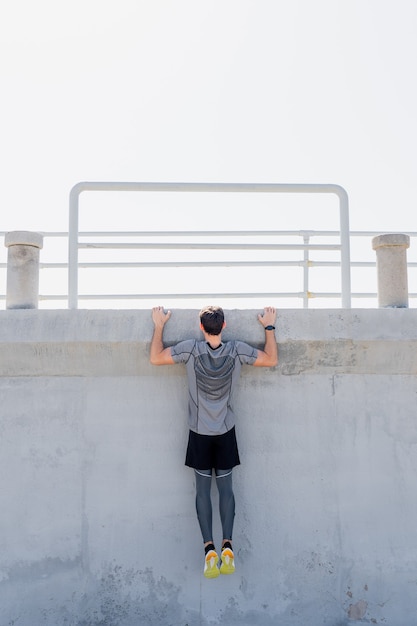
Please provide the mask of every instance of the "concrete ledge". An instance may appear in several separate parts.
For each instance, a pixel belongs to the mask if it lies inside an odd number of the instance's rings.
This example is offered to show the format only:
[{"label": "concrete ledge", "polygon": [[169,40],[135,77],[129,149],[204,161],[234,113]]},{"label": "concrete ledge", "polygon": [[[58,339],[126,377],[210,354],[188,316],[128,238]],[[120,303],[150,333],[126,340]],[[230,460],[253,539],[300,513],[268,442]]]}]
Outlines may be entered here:
[{"label": "concrete ledge", "polygon": [[[148,355],[153,326],[150,311],[36,311],[5,311],[0,313],[0,376],[129,376],[155,374],[155,368],[148,363]],[[379,310],[316,310],[312,311],[286,310],[279,312],[276,331],[280,355],[277,373],[286,375],[335,373],[344,374],[417,374],[417,311],[409,309]],[[257,311],[235,311],[225,311],[228,325],[224,334],[224,339],[239,338],[259,347],[263,345],[263,329],[257,321]],[[198,327],[198,311],[175,310],[166,328],[165,337],[168,344],[190,337],[201,337]]]}]

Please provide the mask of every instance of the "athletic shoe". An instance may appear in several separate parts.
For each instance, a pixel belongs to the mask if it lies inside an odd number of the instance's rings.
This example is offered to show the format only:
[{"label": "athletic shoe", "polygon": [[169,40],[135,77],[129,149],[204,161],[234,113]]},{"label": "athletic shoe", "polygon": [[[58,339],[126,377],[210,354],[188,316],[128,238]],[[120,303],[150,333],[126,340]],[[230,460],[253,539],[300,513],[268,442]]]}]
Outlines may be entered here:
[{"label": "athletic shoe", "polygon": [[215,578],[219,576],[220,572],[218,567],[218,563],[219,559],[217,552],[214,550],[209,550],[205,557],[204,574],[205,578]]},{"label": "athletic shoe", "polygon": [[231,548],[227,547],[222,550],[221,555],[221,559],[220,574],[231,574],[235,572],[234,554]]}]

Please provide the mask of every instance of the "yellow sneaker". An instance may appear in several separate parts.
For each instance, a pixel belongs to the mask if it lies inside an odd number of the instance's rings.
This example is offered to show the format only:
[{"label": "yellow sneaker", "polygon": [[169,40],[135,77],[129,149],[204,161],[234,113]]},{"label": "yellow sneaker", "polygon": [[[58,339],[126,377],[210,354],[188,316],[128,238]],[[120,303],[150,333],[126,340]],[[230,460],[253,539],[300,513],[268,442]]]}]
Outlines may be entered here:
[{"label": "yellow sneaker", "polygon": [[218,563],[219,559],[217,552],[214,550],[209,550],[205,557],[204,574],[205,578],[215,578],[219,576],[220,572],[218,567]]},{"label": "yellow sneaker", "polygon": [[220,574],[231,574],[235,572],[234,555],[232,549],[228,548],[223,549],[221,553],[221,559]]}]

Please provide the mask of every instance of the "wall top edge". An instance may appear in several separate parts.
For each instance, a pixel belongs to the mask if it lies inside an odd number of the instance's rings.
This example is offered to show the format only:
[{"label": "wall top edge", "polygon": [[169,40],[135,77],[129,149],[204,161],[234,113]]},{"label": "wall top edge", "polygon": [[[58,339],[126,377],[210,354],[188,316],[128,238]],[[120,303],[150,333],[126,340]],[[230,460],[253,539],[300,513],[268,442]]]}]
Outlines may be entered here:
[{"label": "wall top edge", "polygon": [[[10,310],[0,311],[0,343],[25,342],[78,342],[82,341],[119,342],[150,342],[153,328],[150,310],[105,310],[80,309],[76,310]],[[417,309],[282,309],[278,311],[276,336],[279,343],[291,340],[322,340],[331,341],[340,339],[365,340],[400,340],[404,341],[417,339]],[[239,339],[257,344],[264,342],[264,332],[257,318],[260,309],[242,310],[224,308],[227,326],[223,334],[224,340]],[[201,338],[197,309],[172,309],[172,316],[165,328],[164,339],[168,344],[187,338]]]}]

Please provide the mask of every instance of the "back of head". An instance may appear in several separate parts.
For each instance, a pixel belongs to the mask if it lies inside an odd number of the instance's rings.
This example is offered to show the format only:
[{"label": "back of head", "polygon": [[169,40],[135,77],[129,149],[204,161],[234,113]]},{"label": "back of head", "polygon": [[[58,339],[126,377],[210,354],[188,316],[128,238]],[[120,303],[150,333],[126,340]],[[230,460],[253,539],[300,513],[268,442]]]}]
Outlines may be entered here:
[{"label": "back of head", "polygon": [[200,320],[205,332],[211,335],[219,335],[223,329],[224,321],[224,313],[222,308],[218,306],[209,306],[204,308],[200,312]]}]

